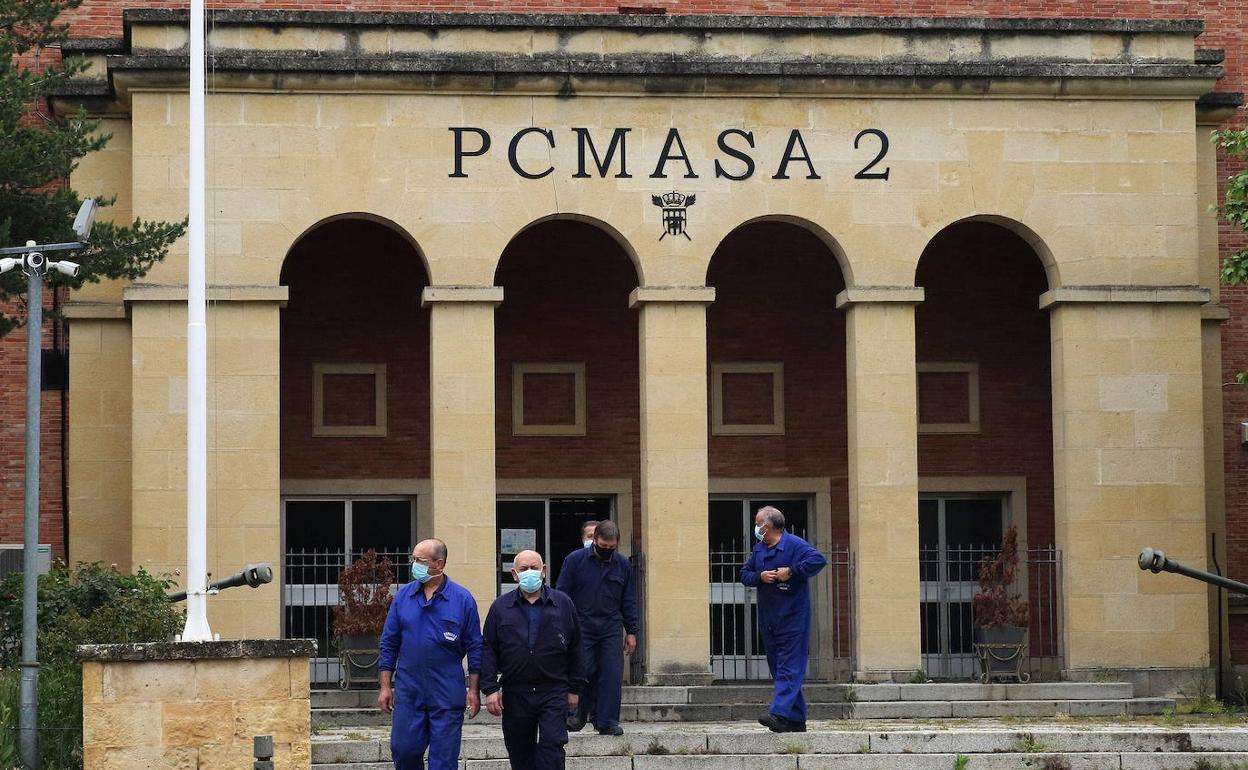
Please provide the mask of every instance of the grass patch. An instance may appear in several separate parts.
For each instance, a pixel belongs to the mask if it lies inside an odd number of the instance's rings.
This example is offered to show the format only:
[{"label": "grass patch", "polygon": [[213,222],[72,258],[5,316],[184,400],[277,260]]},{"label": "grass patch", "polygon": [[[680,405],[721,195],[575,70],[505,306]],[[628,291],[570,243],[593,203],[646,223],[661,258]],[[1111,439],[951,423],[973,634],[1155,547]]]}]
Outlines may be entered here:
[{"label": "grass patch", "polygon": [[1019,736],[1014,745],[1014,750],[1019,753],[1042,753],[1048,749],[1044,744],[1035,738],[1034,734],[1030,733],[1024,733]]},{"label": "grass patch", "polygon": [[953,770],[967,770],[969,763],[969,757],[962,754],[956,754],[953,765]]}]

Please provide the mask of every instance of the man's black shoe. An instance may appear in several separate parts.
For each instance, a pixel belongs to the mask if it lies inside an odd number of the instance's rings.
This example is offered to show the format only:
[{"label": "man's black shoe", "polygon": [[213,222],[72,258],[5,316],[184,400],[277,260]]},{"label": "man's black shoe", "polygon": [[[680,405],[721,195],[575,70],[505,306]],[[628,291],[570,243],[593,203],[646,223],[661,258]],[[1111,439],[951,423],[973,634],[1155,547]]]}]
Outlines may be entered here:
[{"label": "man's black shoe", "polygon": [[617,724],[618,725],[610,725],[599,728],[597,732],[601,735],[612,736],[619,736],[624,734],[624,731],[621,726]]},{"label": "man's black shoe", "polygon": [[758,718],[758,722],[762,725],[769,728],[773,732],[787,732],[785,720],[769,712]]},{"label": "man's black shoe", "polygon": [[586,721],[573,717],[568,717],[566,723],[566,727],[569,732],[579,732],[585,727]]},{"label": "man's black shoe", "polygon": [[802,721],[790,720],[786,718],[778,718],[785,727],[785,732],[807,732],[806,722]]}]

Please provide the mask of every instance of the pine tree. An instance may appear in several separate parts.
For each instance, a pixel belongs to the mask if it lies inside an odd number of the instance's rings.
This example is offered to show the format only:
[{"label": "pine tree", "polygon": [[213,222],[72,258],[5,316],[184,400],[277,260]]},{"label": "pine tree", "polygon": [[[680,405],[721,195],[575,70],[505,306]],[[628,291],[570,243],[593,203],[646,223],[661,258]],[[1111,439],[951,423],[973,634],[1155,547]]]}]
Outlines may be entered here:
[{"label": "pine tree", "polygon": [[[84,62],[47,66],[51,50],[68,38],[68,25],[57,21],[64,12],[79,5],[82,0],[0,0],[0,246],[19,246],[30,240],[43,243],[75,241],[71,226],[82,199],[66,182],[81,158],[106,146],[110,135],[99,133],[99,122],[88,118],[83,111],[67,119],[55,119],[47,107],[47,97],[61,89],[86,67]],[[75,288],[85,283],[118,278],[134,279],[143,276],[184,232],[186,224],[136,220],[129,226],[97,220],[89,248],[67,257],[82,265],[79,277],[62,281]],[[25,285],[25,276],[18,270],[0,276],[0,308],[19,295]],[[0,337],[16,326],[19,319],[0,313]],[[113,199],[103,199],[101,205],[111,204]]]}]

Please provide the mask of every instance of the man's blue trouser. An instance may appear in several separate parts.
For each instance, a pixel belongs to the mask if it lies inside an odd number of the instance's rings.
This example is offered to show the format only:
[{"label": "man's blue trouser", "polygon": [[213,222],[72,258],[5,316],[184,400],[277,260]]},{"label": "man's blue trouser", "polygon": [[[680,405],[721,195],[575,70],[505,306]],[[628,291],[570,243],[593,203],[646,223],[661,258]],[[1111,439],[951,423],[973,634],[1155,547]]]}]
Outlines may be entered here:
[{"label": "man's blue trouser", "polygon": [[620,721],[624,656],[622,638],[620,629],[617,624],[611,631],[596,631],[582,626],[582,658],[588,685],[581,695],[577,710],[577,721],[589,721],[590,717],[598,729],[618,725]]},{"label": "man's blue trouser", "polygon": [[396,770],[424,770],[424,754],[428,749],[428,770],[456,770],[458,766],[464,717],[464,708],[429,708],[413,703],[411,698],[403,698],[401,693],[396,693],[391,732],[391,751]]},{"label": "man's blue trouser", "polygon": [[779,623],[773,625],[765,622],[762,633],[768,663],[774,682],[774,695],[769,711],[773,714],[795,722],[805,722],[807,713],[806,703],[801,690],[807,671],[810,634],[808,622],[801,624],[797,630]]}]

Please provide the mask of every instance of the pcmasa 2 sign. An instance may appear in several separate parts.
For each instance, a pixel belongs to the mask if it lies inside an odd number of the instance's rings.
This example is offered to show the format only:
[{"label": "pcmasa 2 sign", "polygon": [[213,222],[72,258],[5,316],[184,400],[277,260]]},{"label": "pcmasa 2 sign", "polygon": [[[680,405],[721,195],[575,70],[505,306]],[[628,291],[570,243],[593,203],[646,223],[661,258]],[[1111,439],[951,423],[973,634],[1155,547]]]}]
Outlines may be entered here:
[{"label": "pcmasa 2 sign", "polygon": [[[708,172],[715,178],[742,181],[760,174],[779,180],[794,178],[822,179],[806,138],[798,128],[788,131],[783,151],[774,158],[760,158],[754,132],[733,127],[720,131],[716,139],[717,152],[708,171],[705,159],[691,159],[678,128],[668,128],[660,153],[653,159],[645,159],[644,166],[649,178],[666,179],[670,173],[683,179],[697,179]],[[540,148],[554,150],[561,141],[575,142],[577,162],[570,178],[632,178],[635,160],[629,153],[629,135],[634,129],[619,127],[612,129],[609,139],[602,130],[595,136],[589,128],[575,127],[568,129],[572,136],[561,138],[548,127],[526,127],[516,131],[509,137],[506,153],[511,170],[518,176],[532,180],[542,179],[558,172],[553,163],[521,159],[522,149]],[[890,140],[882,129],[866,128],[845,141],[846,150],[862,157],[863,165],[853,178],[868,180],[889,180],[890,169],[885,163]],[[494,140],[488,129],[472,126],[448,127],[453,139],[453,170],[447,175],[452,178],[469,178],[475,159],[494,153]]]}]

